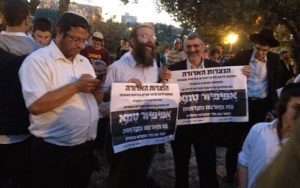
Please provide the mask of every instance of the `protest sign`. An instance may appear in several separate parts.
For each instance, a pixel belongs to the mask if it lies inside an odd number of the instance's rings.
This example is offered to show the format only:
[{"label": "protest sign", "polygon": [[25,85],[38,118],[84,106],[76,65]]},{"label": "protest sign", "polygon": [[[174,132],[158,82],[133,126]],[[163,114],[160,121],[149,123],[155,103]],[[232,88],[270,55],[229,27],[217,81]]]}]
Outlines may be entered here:
[{"label": "protest sign", "polygon": [[111,93],[110,113],[111,117],[111,132],[114,152],[117,153],[129,149],[149,145],[158,144],[170,141],[174,139],[178,106],[180,99],[179,89],[178,84],[163,84],[159,83],[151,84],[143,84],[143,86],[139,88],[134,84],[130,83],[113,83]]},{"label": "protest sign", "polygon": [[247,79],[242,70],[243,66],[237,66],[233,67],[221,67],[200,69],[196,69],[176,71],[172,71],[172,78],[167,81],[170,83],[178,83],[180,90],[181,100],[179,107],[177,125],[181,125],[198,124],[212,122],[243,122],[248,121]]}]

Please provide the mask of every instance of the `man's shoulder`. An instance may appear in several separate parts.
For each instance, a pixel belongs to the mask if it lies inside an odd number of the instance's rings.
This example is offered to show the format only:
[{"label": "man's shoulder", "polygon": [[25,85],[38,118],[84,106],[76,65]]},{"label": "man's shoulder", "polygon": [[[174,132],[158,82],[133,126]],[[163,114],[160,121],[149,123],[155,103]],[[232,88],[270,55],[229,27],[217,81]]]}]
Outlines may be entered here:
[{"label": "man's shoulder", "polygon": [[204,59],[204,65],[206,68],[213,67],[218,67],[221,65],[219,63],[208,59]]},{"label": "man's shoulder", "polygon": [[223,66],[230,66],[245,65],[249,64],[251,57],[253,53],[253,49],[248,49],[250,50],[243,50],[238,52],[234,58],[230,59],[226,62],[225,62]]},{"label": "man's shoulder", "polygon": [[49,54],[49,50],[45,49],[48,47],[45,47],[38,49],[34,51],[26,57],[23,63],[25,65],[29,63],[30,64],[29,66],[33,65],[34,64],[40,64],[45,61],[42,59],[48,59],[46,54]]},{"label": "man's shoulder", "polygon": [[94,48],[93,47],[89,45],[90,46],[87,46],[81,51],[85,52],[89,52],[94,51]]},{"label": "man's shoulder", "polygon": [[109,69],[115,69],[121,67],[119,68],[124,67],[125,67],[129,66],[130,62],[130,57],[127,56],[130,54],[125,53],[127,54],[125,54],[119,59],[113,63],[111,64]]},{"label": "man's shoulder", "polygon": [[272,52],[268,52],[267,56],[268,62],[271,58],[271,61],[275,61],[279,62],[280,60],[280,55],[276,53]]},{"label": "man's shoulder", "polygon": [[109,53],[108,49],[106,48],[102,48],[103,51],[107,53]]},{"label": "man's shoulder", "polygon": [[28,55],[34,51],[42,47],[41,46],[41,45],[36,42],[33,38],[26,36],[16,36],[10,35],[0,34],[0,47],[7,52],[11,54],[19,56]]},{"label": "man's shoulder", "polygon": [[264,132],[272,130],[277,127],[277,124],[278,120],[276,120],[278,119],[274,120],[271,122],[261,122],[256,124],[251,128],[250,133],[255,134],[263,134]]},{"label": "man's shoulder", "polygon": [[183,61],[181,61],[177,63],[173,64],[169,66],[169,70],[183,70],[187,69],[187,61],[185,60]]}]

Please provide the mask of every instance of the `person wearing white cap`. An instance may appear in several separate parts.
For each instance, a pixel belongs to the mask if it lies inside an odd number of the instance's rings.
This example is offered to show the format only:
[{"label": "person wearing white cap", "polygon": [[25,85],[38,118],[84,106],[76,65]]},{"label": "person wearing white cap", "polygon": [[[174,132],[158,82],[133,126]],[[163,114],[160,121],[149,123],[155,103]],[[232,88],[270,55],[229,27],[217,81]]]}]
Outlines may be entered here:
[{"label": "person wearing white cap", "polygon": [[92,35],[92,46],[87,46],[82,50],[81,55],[82,55],[88,58],[93,65],[94,65],[96,61],[101,61],[105,63],[108,67],[111,63],[111,58],[110,58],[108,50],[105,48],[104,47],[104,38],[102,33],[100,32],[94,32]]},{"label": "person wearing white cap", "polygon": [[90,26],[85,18],[77,14],[70,12],[65,12],[58,21],[57,26],[57,34],[54,40],[49,45],[34,52],[25,59],[19,72],[22,89],[26,105],[30,114],[30,123],[29,130],[35,137],[32,146],[32,161],[35,173],[35,185],[31,187],[56,188],[70,187],[83,188],[87,186],[92,172],[93,152],[94,140],[96,136],[98,116],[98,105],[96,100],[101,86],[101,81],[97,79],[93,68],[87,58],[79,54],[88,42]]},{"label": "person wearing white cap", "polygon": [[186,59],[186,56],[182,50],[182,40],[180,38],[176,38],[174,41],[174,48],[168,52],[167,61],[167,65],[171,65],[177,63]]}]

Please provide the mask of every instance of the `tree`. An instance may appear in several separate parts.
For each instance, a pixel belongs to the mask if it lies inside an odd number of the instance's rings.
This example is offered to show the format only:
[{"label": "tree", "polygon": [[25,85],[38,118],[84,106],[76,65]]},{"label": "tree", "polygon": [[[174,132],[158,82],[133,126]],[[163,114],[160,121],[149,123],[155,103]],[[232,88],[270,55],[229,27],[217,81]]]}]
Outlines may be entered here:
[{"label": "tree", "polygon": [[[210,42],[214,43],[221,40],[222,37],[230,31],[233,31],[239,34],[242,39],[247,39],[248,35],[249,34],[259,30],[263,27],[267,27],[274,29],[281,25],[287,28],[284,38],[291,38],[292,46],[294,50],[294,56],[297,62],[300,63],[300,1],[296,0],[154,0],[158,5],[158,7],[173,15],[181,23],[193,28],[206,38]],[[125,3],[129,0],[121,0]]]},{"label": "tree", "polygon": [[58,16],[58,20],[62,15],[62,14],[68,10],[70,2],[70,0],[59,0],[59,7]]},{"label": "tree", "polygon": [[100,31],[104,36],[104,42],[105,48],[107,48],[111,55],[115,55],[116,50],[117,48],[120,44],[120,40],[128,35],[128,33],[126,29],[126,24],[122,23],[114,22],[113,19],[110,19],[105,22],[101,22],[100,24],[96,25],[92,25],[93,31]]}]

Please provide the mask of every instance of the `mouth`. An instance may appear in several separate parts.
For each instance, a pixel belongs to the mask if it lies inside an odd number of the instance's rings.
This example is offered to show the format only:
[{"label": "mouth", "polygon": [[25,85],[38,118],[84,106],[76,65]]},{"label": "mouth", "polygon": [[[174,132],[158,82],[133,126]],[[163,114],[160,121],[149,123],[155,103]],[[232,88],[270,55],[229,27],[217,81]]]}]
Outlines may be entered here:
[{"label": "mouth", "polygon": [[154,45],[150,42],[149,42],[145,44],[145,47],[153,49],[154,47]]}]

